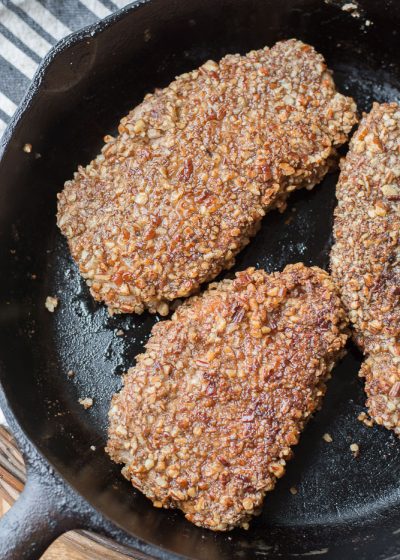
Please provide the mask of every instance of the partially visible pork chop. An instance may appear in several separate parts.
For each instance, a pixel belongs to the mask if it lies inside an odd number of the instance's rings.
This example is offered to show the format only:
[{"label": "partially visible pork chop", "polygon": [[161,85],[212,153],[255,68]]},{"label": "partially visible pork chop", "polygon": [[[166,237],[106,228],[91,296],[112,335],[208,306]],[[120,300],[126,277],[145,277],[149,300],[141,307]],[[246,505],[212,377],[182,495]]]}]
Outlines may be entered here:
[{"label": "partially visible pork chop", "polygon": [[378,423],[400,435],[400,105],[393,103],[380,105],[375,103],[370,113],[364,116],[357,132],[351,141],[349,153],[341,166],[341,173],[337,189],[338,204],[335,214],[334,232],[336,241],[331,253],[331,263],[333,276],[341,291],[344,303],[354,327],[354,338],[366,357],[359,374],[366,378],[367,405],[372,418]]}]

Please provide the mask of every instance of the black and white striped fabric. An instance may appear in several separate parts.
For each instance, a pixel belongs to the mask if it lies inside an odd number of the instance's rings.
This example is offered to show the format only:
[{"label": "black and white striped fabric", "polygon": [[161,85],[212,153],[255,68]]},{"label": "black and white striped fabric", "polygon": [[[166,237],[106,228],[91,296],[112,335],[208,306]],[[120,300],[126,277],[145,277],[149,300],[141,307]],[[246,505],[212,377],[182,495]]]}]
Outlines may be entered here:
[{"label": "black and white striped fabric", "polygon": [[113,12],[129,4],[130,0],[0,0],[0,137],[28,86],[40,61],[52,46],[60,39],[74,31],[109,15]]},{"label": "black and white striped fabric", "polygon": [[[109,15],[113,12],[129,4],[130,0],[0,0],[0,138],[30,82],[40,61],[57,41],[74,31]],[[6,421],[0,409],[0,424]]]}]

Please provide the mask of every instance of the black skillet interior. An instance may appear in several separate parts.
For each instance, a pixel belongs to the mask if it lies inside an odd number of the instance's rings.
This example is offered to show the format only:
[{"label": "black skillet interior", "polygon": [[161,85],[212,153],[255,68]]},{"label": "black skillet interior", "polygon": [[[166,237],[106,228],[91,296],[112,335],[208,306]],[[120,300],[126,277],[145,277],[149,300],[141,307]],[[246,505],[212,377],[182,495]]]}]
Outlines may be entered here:
[{"label": "black skillet interior", "polygon": [[[356,419],[364,404],[363,386],[357,375],[361,357],[350,345],[348,355],[335,370],[322,411],[310,423],[283,480],[267,499],[262,515],[253,521],[249,531],[237,530],[229,534],[214,534],[189,525],[180,513],[156,510],[119,475],[119,469],[104,453],[109,398],[121,385],[121,373],[133,363],[158,318],[150,315],[109,317],[104,306],[93,302],[55,225],[56,195],[78,164],[88,162],[99,150],[104,134],[114,132],[119,118],[157,86],[167,85],[176,75],[230,52],[244,52],[293,36],[312,44],[325,55],[340,90],[356,98],[360,110],[369,110],[372,101],[400,100],[400,78],[399,53],[400,1],[364,0],[353,16],[340,8],[344,2],[313,0],[152,0],[116,19],[101,32],[88,32],[66,44],[52,61],[15,129],[0,166],[0,326],[1,380],[10,405],[24,431],[62,475],[92,504],[126,531],[170,551],[196,559],[289,558],[305,553],[328,559],[383,559],[400,550],[400,444],[390,432],[376,427],[370,430]],[[311,192],[300,192],[292,196],[285,214],[268,214],[258,235],[238,257],[235,271],[252,265],[271,271],[298,261],[327,268],[337,174],[332,174]],[[53,315],[43,306],[47,295],[58,296],[60,303]],[[95,406],[85,411],[78,402],[79,397],[93,397]],[[354,441],[360,445],[360,456],[354,459],[349,447]],[[326,444],[321,435],[330,433],[334,442]],[[24,143],[32,143],[32,153],[23,152]],[[66,377],[69,370],[76,372],[73,380]],[[288,490],[297,487],[296,496]]]}]

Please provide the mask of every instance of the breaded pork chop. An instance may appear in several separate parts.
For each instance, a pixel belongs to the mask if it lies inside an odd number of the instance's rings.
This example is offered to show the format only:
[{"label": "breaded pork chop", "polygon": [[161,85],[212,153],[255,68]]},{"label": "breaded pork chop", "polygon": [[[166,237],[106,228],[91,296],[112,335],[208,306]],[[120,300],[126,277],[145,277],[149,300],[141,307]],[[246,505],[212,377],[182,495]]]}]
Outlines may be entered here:
[{"label": "breaded pork chop", "polygon": [[335,214],[334,232],[336,241],[331,254],[331,264],[333,276],[340,288],[343,300],[354,328],[354,338],[366,357],[359,374],[366,378],[367,405],[371,416],[376,422],[400,434],[400,115],[400,106],[394,103],[380,105],[375,103],[370,113],[364,117],[357,132],[351,141],[349,153],[341,166],[341,173],[337,189],[338,205]]},{"label": "breaded pork chop", "polygon": [[121,472],[158,507],[180,508],[191,523],[215,530],[227,530],[237,526],[246,527],[250,517],[260,511],[265,493],[273,489],[276,479],[284,474],[286,461],[291,457],[291,446],[297,443],[303,427],[321,402],[330,373],[345,344],[347,319],[334,285],[328,274],[320,269],[297,264],[287,266],[283,272],[269,275],[251,268],[236,275],[236,279],[213,284],[203,295],[193,297],[179,307],[171,319],[154,325],[145,353],[137,356],[137,364],[125,376],[123,389],[113,397],[110,413],[108,452],[114,461],[125,464]]},{"label": "breaded pork chop", "polygon": [[336,92],[334,83],[321,55],[311,47],[294,39],[242,56],[229,54],[219,62],[208,61],[198,69],[179,77],[167,87],[145,97],[142,103],[121,120],[118,137],[108,136],[101,154],[86,167],[81,166],[59,195],[58,224],[68,241],[71,252],[95,299],[105,301],[111,312],[142,312],[145,308],[167,315],[169,301],[195,292],[201,283],[211,280],[223,269],[233,266],[235,256],[256,232],[265,213],[275,207],[283,209],[289,192],[301,187],[310,188],[320,181],[331,166],[335,156],[335,147],[344,143],[356,119],[354,101]]}]

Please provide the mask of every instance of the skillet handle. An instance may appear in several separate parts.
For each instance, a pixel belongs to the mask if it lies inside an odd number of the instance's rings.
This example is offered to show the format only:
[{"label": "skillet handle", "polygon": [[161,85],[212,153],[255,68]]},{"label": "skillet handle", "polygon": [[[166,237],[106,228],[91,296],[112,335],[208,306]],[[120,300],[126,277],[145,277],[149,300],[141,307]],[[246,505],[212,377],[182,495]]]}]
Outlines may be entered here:
[{"label": "skillet handle", "polygon": [[34,468],[28,470],[28,480],[22,493],[10,510],[0,519],[0,560],[37,560],[53,541],[61,534],[69,529],[76,528],[77,520],[66,511],[67,500],[62,487],[52,471],[48,472],[48,476],[44,477],[42,473],[38,473]]}]

